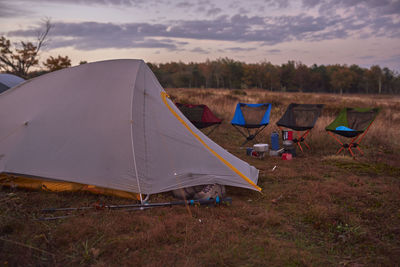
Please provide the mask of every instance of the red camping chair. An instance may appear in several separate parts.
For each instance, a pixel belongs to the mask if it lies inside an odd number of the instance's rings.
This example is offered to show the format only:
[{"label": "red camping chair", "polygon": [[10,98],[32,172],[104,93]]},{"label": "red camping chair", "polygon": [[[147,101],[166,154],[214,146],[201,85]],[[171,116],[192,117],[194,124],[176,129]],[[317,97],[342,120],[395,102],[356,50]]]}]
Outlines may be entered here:
[{"label": "red camping chair", "polygon": [[191,123],[199,129],[207,128],[213,126],[215,126],[207,133],[205,134],[209,135],[222,123],[222,119],[220,119],[214,115],[210,109],[205,105],[203,104],[197,105],[191,104],[187,104],[175,103],[175,104],[179,109]]}]

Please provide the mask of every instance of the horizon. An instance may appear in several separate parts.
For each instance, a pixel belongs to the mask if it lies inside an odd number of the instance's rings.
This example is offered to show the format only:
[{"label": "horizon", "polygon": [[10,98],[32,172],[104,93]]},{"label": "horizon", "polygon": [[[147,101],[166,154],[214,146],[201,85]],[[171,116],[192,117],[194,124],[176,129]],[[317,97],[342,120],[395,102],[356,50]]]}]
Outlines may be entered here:
[{"label": "horizon", "polygon": [[159,64],[171,62],[198,63],[225,57],[245,63],[260,63],[265,61],[277,66],[290,61],[300,62],[308,66],[316,65],[358,65],[364,68],[369,68],[373,65],[378,65],[382,68],[386,67],[396,72],[400,72],[400,1],[391,0],[345,1],[323,0],[284,0],[276,2],[269,0],[252,0],[246,3],[235,1],[217,1],[201,0],[197,1],[143,0],[71,0],[41,1],[16,0],[11,3],[0,0],[0,19],[2,27],[0,34],[14,42],[21,40],[35,41],[36,33],[42,29],[41,21],[45,18],[50,18],[53,26],[49,34],[48,45],[41,55],[42,60],[50,56],[68,56],[76,66],[81,60],[89,62],[122,58],[135,58],[142,59],[146,62]]}]

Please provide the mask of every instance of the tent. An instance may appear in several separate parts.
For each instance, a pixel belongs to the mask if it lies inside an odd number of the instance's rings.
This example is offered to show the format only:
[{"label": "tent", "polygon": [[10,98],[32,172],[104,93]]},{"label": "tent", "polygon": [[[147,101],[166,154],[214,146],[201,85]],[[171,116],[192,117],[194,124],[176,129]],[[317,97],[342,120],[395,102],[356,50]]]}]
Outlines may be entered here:
[{"label": "tent", "polygon": [[[239,102],[236,107],[233,119],[232,119],[231,123],[239,133],[243,135],[246,139],[242,145],[256,138],[256,137],[269,123],[271,108],[271,104],[269,103],[256,104],[242,103]],[[242,132],[239,127],[243,128],[247,130],[247,134]]]},{"label": "tent", "polygon": [[197,127],[199,129],[208,128],[206,127],[215,126],[206,134],[208,135],[216,129],[222,122],[222,120],[215,116],[211,110],[209,109],[207,105],[201,104],[197,105],[193,104],[189,104],[175,103],[176,105],[183,114],[189,119],[191,123]]},{"label": "tent", "polygon": [[0,73],[0,93],[1,93],[9,89],[10,88],[15,86],[25,81],[25,80],[17,76],[10,74],[6,74]]},{"label": "tent", "polygon": [[12,88],[0,95],[0,173],[8,173],[59,181],[64,181],[143,194],[152,194],[191,186],[209,184],[219,184],[261,190],[257,185],[258,170],[234,156],[215,143],[189,122],[170,99],[146,64],[141,60],[112,60],[82,65],[50,73],[30,80],[20,86]]}]

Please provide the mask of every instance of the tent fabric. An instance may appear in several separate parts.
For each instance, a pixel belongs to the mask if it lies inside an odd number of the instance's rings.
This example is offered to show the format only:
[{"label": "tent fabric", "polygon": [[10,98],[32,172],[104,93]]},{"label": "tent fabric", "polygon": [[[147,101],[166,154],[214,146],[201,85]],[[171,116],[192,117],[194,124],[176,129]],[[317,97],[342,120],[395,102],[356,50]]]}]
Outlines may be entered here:
[{"label": "tent fabric", "polygon": [[1,93],[11,88],[20,84],[25,81],[25,80],[15,75],[10,74],[6,74],[0,73],[0,93]]},{"label": "tent fabric", "polygon": [[197,105],[191,104],[187,104],[175,103],[175,104],[184,115],[188,118],[190,122],[198,128],[200,129],[209,127],[210,126],[218,124],[221,124],[222,120],[215,116],[212,112],[207,106],[203,104]]},{"label": "tent fabric", "polygon": [[375,119],[379,112],[379,108],[343,108],[339,113],[335,120],[330,124],[326,128],[326,130],[337,134],[346,137],[354,137],[364,132],[368,127]]},{"label": "tent fabric", "polygon": [[324,104],[301,104],[291,103],[288,107],[284,114],[277,123],[278,126],[284,127],[292,129],[296,131],[304,131],[312,129],[321,114]]},{"label": "tent fabric", "polygon": [[232,125],[240,126],[246,128],[258,128],[269,124],[270,115],[271,109],[271,104],[269,103],[256,104],[242,103],[238,103],[236,107],[234,116],[231,122]]},{"label": "tent fabric", "polygon": [[33,190],[40,190],[52,192],[76,192],[81,191],[104,195],[115,196],[123,198],[127,198],[131,199],[140,200],[140,196],[138,194],[124,191],[98,187],[91,185],[87,185],[78,183],[46,180],[41,178],[25,177],[15,177],[7,175],[1,174],[0,177],[0,185],[3,186],[15,188],[23,188]]},{"label": "tent fabric", "polygon": [[197,185],[218,184],[234,186],[257,190],[258,170],[234,156],[212,141],[193,125],[189,121],[170,100],[150,69],[142,60],[112,60],[82,65],[50,73],[30,80],[0,95],[0,173],[20,174],[41,177],[52,180],[72,182],[136,193],[151,194]]}]

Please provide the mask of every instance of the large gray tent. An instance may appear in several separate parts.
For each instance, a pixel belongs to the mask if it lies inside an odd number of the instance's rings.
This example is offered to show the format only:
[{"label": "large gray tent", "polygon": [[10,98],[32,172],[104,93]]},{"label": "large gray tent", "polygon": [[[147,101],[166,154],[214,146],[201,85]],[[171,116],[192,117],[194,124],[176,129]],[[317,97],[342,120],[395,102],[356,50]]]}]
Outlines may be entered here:
[{"label": "large gray tent", "polygon": [[0,73],[0,93],[1,93],[25,81],[24,79],[19,77],[15,75],[10,74],[6,74]]},{"label": "large gray tent", "polygon": [[7,91],[0,95],[0,172],[28,175],[42,178],[72,182],[144,194],[157,193],[190,186],[215,183],[257,190],[258,170],[229,153],[211,140],[189,122],[169,98],[148,66],[141,60],[113,60],[86,64],[47,74],[28,81]]}]

